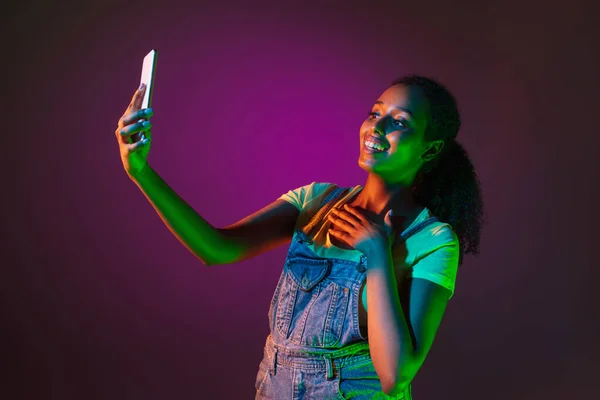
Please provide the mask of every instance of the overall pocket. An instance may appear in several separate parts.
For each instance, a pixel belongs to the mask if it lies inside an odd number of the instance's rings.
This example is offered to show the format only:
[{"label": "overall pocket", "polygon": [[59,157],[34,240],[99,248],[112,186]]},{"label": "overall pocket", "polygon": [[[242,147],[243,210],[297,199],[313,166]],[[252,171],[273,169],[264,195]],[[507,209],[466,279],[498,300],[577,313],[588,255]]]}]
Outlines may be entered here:
[{"label": "overall pocket", "polygon": [[286,276],[279,294],[279,302],[277,311],[276,326],[280,334],[295,344],[312,347],[328,347],[335,346],[340,340],[349,299],[349,290],[336,284],[327,278],[331,265],[331,261],[326,259],[316,259],[301,257],[291,257],[286,261],[285,268]]}]

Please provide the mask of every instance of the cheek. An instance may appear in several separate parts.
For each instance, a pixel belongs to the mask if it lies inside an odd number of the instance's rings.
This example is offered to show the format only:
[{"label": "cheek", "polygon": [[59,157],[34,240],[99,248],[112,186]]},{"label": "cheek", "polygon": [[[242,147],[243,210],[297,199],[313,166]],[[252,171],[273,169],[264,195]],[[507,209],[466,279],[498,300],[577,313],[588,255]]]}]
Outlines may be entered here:
[{"label": "cheek", "polygon": [[412,146],[408,145],[403,147],[405,148],[402,151],[402,157],[406,166],[417,167],[418,162],[419,158],[419,150],[416,146]]},{"label": "cheek", "polygon": [[363,137],[368,130],[369,126],[369,124],[365,122],[364,121],[361,125],[359,130],[361,138]]},{"label": "cheek", "polygon": [[413,146],[405,142],[396,140],[390,140],[390,144],[394,150],[393,157],[397,163],[405,167],[412,165],[416,162],[418,158],[418,154],[417,149]]},{"label": "cheek", "polygon": [[417,152],[417,147],[414,138],[411,134],[411,132],[398,132],[388,136],[388,140],[397,151],[400,152],[407,157],[412,158],[412,155]]}]

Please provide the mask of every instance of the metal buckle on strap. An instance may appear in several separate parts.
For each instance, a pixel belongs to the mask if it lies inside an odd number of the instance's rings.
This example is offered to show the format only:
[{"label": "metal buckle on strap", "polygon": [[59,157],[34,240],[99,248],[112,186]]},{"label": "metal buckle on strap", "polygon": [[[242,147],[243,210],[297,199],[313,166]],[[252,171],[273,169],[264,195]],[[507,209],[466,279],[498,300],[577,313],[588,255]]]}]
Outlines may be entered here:
[{"label": "metal buckle on strap", "polygon": [[333,379],[334,375],[333,370],[333,364],[331,360],[331,355],[329,354],[324,354],[323,356],[325,360],[326,364],[326,379],[329,380]]}]

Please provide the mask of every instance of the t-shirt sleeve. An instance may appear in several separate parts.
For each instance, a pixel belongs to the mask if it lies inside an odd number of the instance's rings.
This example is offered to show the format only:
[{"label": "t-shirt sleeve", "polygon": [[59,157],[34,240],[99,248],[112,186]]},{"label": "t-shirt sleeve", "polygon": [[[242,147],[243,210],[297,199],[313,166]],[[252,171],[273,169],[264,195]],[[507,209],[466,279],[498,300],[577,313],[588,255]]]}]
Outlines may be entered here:
[{"label": "t-shirt sleeve", "polygon": [[458,267],[459,253],[459,239],[449,225],[444,225],[438,229],[430,239],[420,259],[412,268],[412,277],[426,279],[436,283],[450,290],[451,293],[449,298],[453,297]]},{"label": "t-shirt sleeve", "polygon": [[310,183],[310,184],[293,189],[282,195],[279,198],[287,201],[295,206],[299,211],[303,211],[310,202],[317,198],[326,191],[326,189],[332,185],[331,183],[317,182]]}]

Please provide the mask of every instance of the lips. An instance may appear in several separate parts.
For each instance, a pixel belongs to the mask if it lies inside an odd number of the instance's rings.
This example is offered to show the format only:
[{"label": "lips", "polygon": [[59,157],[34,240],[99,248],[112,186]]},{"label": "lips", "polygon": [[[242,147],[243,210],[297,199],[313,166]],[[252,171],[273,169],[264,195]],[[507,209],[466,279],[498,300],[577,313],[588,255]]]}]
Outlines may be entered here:
[{"label": "lips", "polygon": [[379,137],[370,134],[366,135],[364,140],[363,143],[363,147],[364,145],[366,150],[371,151],[366,145],[366,141],[371,141],[375,143],[384,148],[381,152],[389,150],[390,147],[389,144],[384,141],[380,140]]}]

